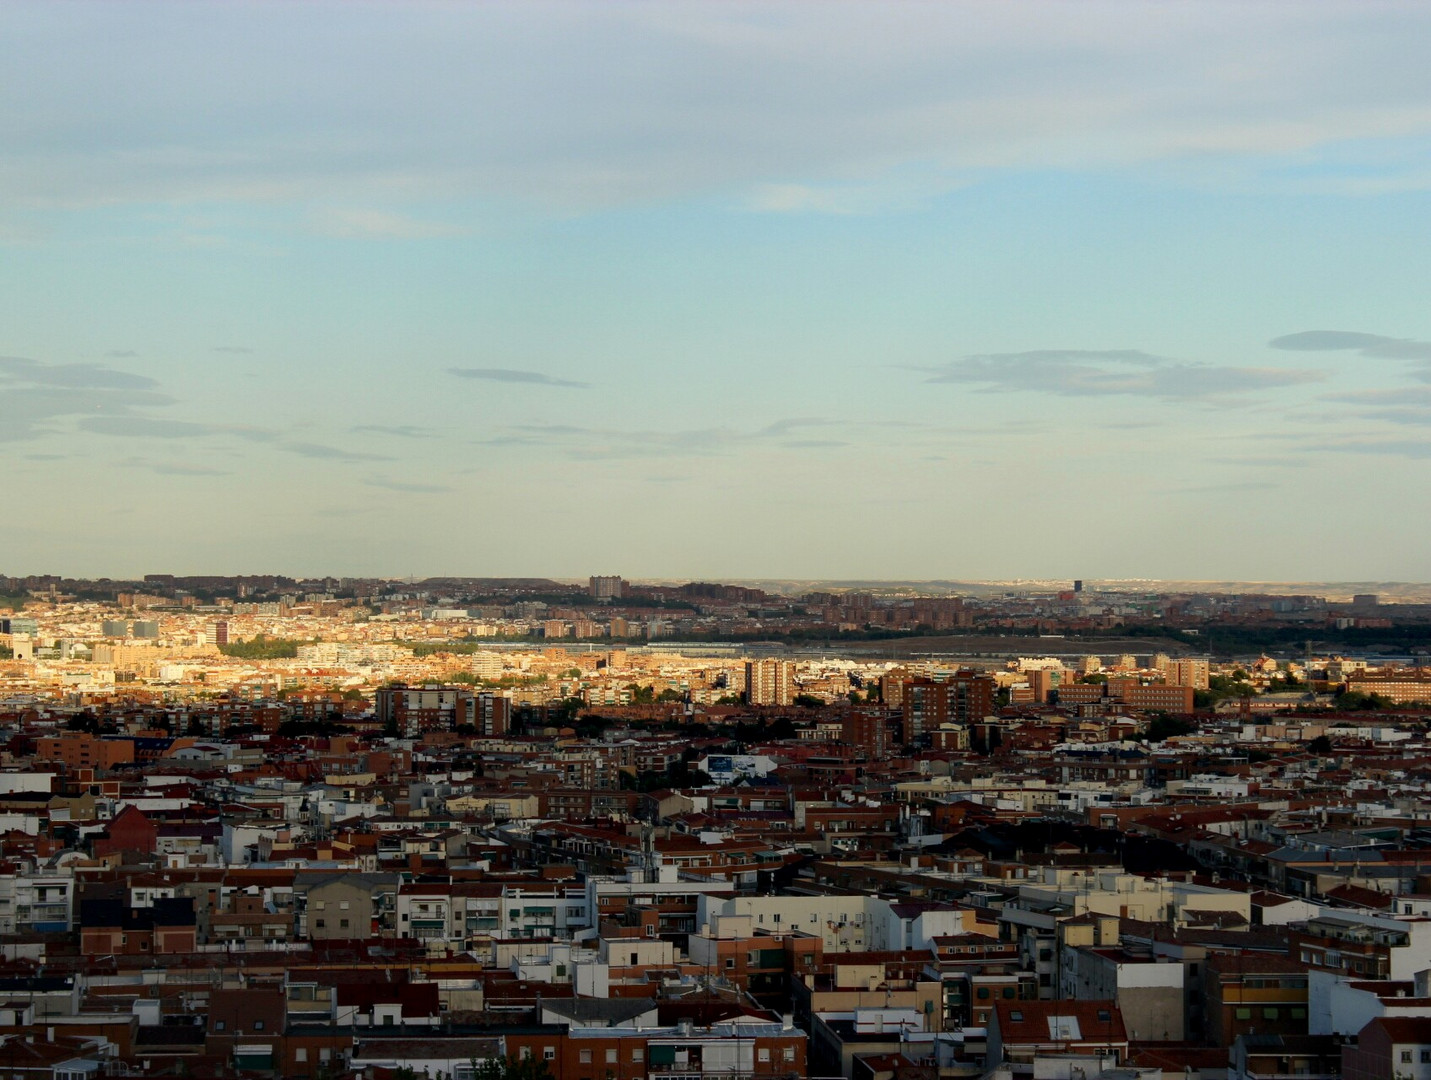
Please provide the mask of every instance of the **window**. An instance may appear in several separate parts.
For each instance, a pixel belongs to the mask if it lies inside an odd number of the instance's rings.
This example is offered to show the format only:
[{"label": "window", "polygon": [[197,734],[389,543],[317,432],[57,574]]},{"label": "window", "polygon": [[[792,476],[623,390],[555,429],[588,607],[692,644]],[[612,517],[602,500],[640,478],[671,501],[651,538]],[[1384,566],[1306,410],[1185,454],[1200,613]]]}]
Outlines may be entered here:
[{"label": "window", "polygon": [[349,927],[349,919],[345,918],[340,920],[340,928],[345,928],[345,929]]},{"label": "window", "polygon": [[519,1060],[530,1060],[531,1056],[531,1047],[524,1046],[519,1048]]},{"label": "window", "polygon": [[215,1031],[222,1032],[226,1030],[226,1021],[222,1020],[217,1020],[214,1025]]},{"label": "window", "polygon": [[592,1051],[589,1049],[581,1049],[579,1053],[579,1062],[582,1064],[588,1064],[592,1062]]},{"label": "window", "polygon": [[977,989],[976,994],[977,997],[982,1000],[990,998],[990,989],[986,986],[982,986]]},{"label": "window", "polygon": [[638,1063],[644,1062],[644,1048],[633,1048],[631,1058],[633,1062]]},{"label": "window", "polygon": [[615,1048],[608,1048],[605,1053],[605,1062],[608,1064],[616,1064],[618,1060],[618,1050]]},{"label": "window", "polygon": [[543,1048],[543,1059],[549,1061],[554,1060],[555,1056],[555,1047],[551,1046],[547,1046]]},{"label": "window", "polygon": [[320,918],[316,920],[316,927],[320,929],[325,928],[325,920]]},{"label": "window", "polygon": [[1016,995],[1016,988],[1011,986],[1002,987],[1002,997],[1005,999],[1014,999]]},{"label": "window", "polygon": [[1262,1010],[1264,1020],[1275,1020],[1279,1018],[1279,1010],[1274,1007],[1267,1007]]},{"label": "window", "polygon": [[1252,1012],[1251,1008],[1237,1008],[1235,1011],[1235,1018],[1238,1020],[1251,1020]]},{"label": "window", "polygon": [[1400,1052],[1400,1059],[1401,1063],[1412,1063],[1412,1052],[1408,1050],[1404,1050]]},{"label": "window", "polygon": [[1421,1063],[1426,1064],[1431,1063],[1431,1050],[1422,1050],[1420,1053],[1420,1059]]},{"label": "window", "polygon": [[758,1053],[758,1061],[763,1063],[770,1062],[770,1052],[769,1048],[759,1048]]},{"label": "window", "polygon": [[326,1047],[319,1050],[319,1062],[326,1063],[331,1060],[331,1049]]},{"label": "window", "polygon": [[350,902],[345,900],[340,902],[340,909],[345,911],[350,909]]},{"label": "window", "polygon": [[734,969],[736,965],[736,960],[732,957],[728,957],[725,961],[725,966],[728,970],[730,969]]},{"label": "window", "polygon": [[262,1019],[253,1021],[253,1031],[263,1031],[265,1028],[265,1023]]},{"label": "window", "polygon": [[307,1048],[300,1047],[295,1049],[294,1057],[295,1062],[303,1063],[308,1061]]},{"label": "window", "polygon": [[1022,1022],[1023,1018],[1023,1012],[1015,1010],[1010,1012],[1010,1019],[1015,1022]]},{"label": "window", "polygon": [[782,1049],[782,1058],[784,1062],[793,1062],[795,1059],[795,1048],[792,1046],[787,1046]]}]

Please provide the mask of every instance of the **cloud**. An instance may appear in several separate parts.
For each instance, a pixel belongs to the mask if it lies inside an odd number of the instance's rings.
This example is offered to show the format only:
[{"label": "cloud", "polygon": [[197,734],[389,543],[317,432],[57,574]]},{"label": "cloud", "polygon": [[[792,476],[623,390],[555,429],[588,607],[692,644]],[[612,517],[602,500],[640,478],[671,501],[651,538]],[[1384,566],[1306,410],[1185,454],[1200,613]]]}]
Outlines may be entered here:
[{"label": "cloud", "polygon": [[880,446],[889,447],[889,435],[882,429],[911,426],[903,423],[869,422],[846,422],[823,418],[799,417],[778,420],[751,432],[725,427],[667,430],[598,428],[566,424],[528,423],[513,426],[486,439],[478,440],[476,444],[491,447],[515,446],[552,449],[578,461],[629,458],[709,457],[754,446],[769,446],[773,442],[787,449],[829,449],[852,445],[844,438],[788,438],[792,433],[811,427],[839,427],[838,435],[847,436],[871,428],[881,428]]},{"label": "cloud", "polygon": [[18,441],[36,438],[51,431],[48,422],[76,417],[95,418],[133,415],[135,410],[172,404],[173,399],[157,390],[158,383],[151,378],[94,364],[47,364],[24,357],[0,357],[0,441]]},{"label": "cloud", "polygon": [[386,455],[348,451],[338,448],[320,444],[301,442],[280,443],[280,449],[307,458],[323,460],[331,460],[350,463],[368,461],[390,461],[395,459]]},{"label": "cloud", "polygon": [[986,392],[1035,392],[1074,397],[1123,395],[1147,397],[1167,401],[1225,402],[1260,391],[1301,385],[1325,379],[1325,371],[1294,368],[1240,367],[1178,361],[1135,350],[1040,350],[1017,353],[973,354],[932,370],[928,383],[971,384]]},{"label": "cloud", "polygon": [[171,439],[204,438],[219,436],[233,436],[252,442],[270,442],[277,436],[268,430],[238,425],[214,424],[140,415],[119,415],[115,416],[85,417],[78,422],[78,428],[92,433],[124,438],[148,438]]},{"label": "cloud", "polygon": [[[1422,134],[1430,111],[1421,48],[1431,28],[1424,4],[1251,4],[1233,20],[1222,5],[1112,4],[1020,5],[667,5],[462,5],[345,7],[337,20],[329,4],[282,5],[261,21],[235,5],[194,5],[179,19],[141,5],[97,5],[81,30],[49,4],[6,11],[10,79],[27,89],[24,114],[44,121],[9,124],[0,187],[3,204],[84,205],[178,201],[335,202],[358,207],[469,196],[571,207],[676,199],[705,191],[755,192],[751,200],[781,211],[828,208],[828,188],[873,185],[913,164],[951,187],[989,169],[1076,170],[1233,158],[1249,173],[1271,157],[1298,162],[1352,140]],[[1373,181],[1427,183],[1422,157],[1409,152]],[[359,229],[393,231],[369,210],[344,210]],[[1247,40],[1277,42],[1251,58]],[[262,92],[233,95],[239,85],[260,85]],[[96,89],[124,84],[122,96]]]},{"label": "cloud", "polygon": [[1331,330],[1312,330],[1285,335],[1271,340],[1269,346],[1276,349],[1298,351],[1354,351],[1363,356],[1380,358],[1431,361],[1431,342],[1409,339],[1400,339],[1362,332]]},{"label": "cloud", "polygon": [[507,383],[532,384],[557,387],[589,389],[589,383],[563,379],[537,372],[499,368],[462,368],[454,367],[447,369],[450,374],[466,379],[493,381]]},{"label": "cloud", "polygon": [[397,492],[429,494],[452,492],[453,488],[443,485],[396,481],[373,478],[363,480],[365,485]]},{"label": "cloud", "polygon": [[229,471],[210,467],[179,462],[156,462],[141,458],[130,458],[119,462],[123,467],[145,469],[161,475],[184,476],[215,476],[230,475]]},{"label": "cloud", "polygon": [[157,438],[168,439],[205,437],[218,433],[211,425],[169,419],[138,416],[109,416],[105,417],[87,417],[80,420],[78,425],[81,429],[93,433],[119,437]]},{"label": "cloud", "polygon": [[1431,426],[1431,388],[1411,387],[1398,387],[1344,392],[1322,396],[1321,400],[1352,406],[1338,415],[1399,425]]},{"label": "cloud", "polygon": [[123,359],[132,358],[136,358],[140,355],[137,351],[131,350],[110,350],[105,355],[110,358]]},{"label": "cloud", "polygon": [[1252,468],[1306,468],[1311,463],[1303,459],[1283,456],[1267,455],[1246,455],[1242,456],[1212,458],[1213,462]]},{"label": "cloud", "polygon": [[434,437],[431,429],[410,425],[389,426],[385,425],[360,425],[351,429],[353,433],[385,435],[406,438],[421,439]]},{"label": "cloud", "polygon": [[89,363],[45,364],[27,358],[7,356],[0,358],[0,379],[8,382],[74,388],[109,390],[151,390],[158,386],[157,381],[151,378]]},{"label": "cloud", "polygon": [[325,236],[342,239],[361,239],[394,240],[434,238],[460,235],[466,231],[456,226],[435,222],[422,221],[408,216],[371,209],[344,209],[331,207],[319,210],[310,215],[309,226],[312,231]]},{"label": "cloud", "polygon": [[1359,438],[1308,444],[1303,449],[1316,452],[1398,456],[1415,459],[1431,459],[1431,441],[1404,439],[1374,439]]},{"label": "cloud", "polygon": [[1268,490],[1284,486],[1279,484],[1266,481],[1244,481],[1166,489],[1161,493],[1166,494],[1207,494]]}]

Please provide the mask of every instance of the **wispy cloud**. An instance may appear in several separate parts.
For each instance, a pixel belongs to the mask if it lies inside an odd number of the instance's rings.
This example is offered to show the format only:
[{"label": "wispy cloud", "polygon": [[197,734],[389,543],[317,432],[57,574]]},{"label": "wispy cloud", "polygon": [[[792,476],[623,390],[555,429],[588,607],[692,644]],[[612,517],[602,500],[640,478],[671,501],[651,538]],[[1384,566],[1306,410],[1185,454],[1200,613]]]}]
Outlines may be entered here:
[{"label": "wispy cloud", "polygon": [[24,357],[0,356],[0,382],[5,382],[82,389],[117,390],[152,390],[158,386],[157,381],[148,377],[89,363],[46,364]]},{"label": "wispy cloud", "polygon": [[394,426],[370,425],[359,425],[351,429],[354,433],[383,435],[404,438],[419,439],[432,438],[434,433],[431,429],[410,425],[400,425]]},{"label": "wispy cloud", "polygon": [[160,475],[177,476],[216,476],[231,475],[228,470],[182,462],[158,462],[143,458],[129,458],[118,462],[124,467],[148,470]]},{"label": "wispy cloud", "polygon": [[447,493],[454,489],[446,485],[388,480],[376,478],[369,478],[362,481],[365,485],[397,492],[425,494]]},{"label": "wispy cloud", "polygon": [[1354,351],[1360,355],[1368,357],[1421,361],[1431,361],[1431,342],[1407,338],[1401,339],[1361,332],[1334,330],[1312,330],[1285,335],[1271,340],[1268,346],[1281,350],[1321,352],[1328,351]]},{"label": "wispy cloud", "polygon": [[[480,442],[480,445],[542,447],[558,450],[577,460],[637,457],[706,457],[756,445],[773,445],[792,450],[838,449],[851,444],[844,438],[789,438],[791,434],[806,428],[840,427],[838,434],[843,435],[871,426],[888,427],[884,424],[866,424],[818,418],[789,418],[779,420],[751,432],[725,427],[667,430],[601,428],[564,424],[519,424]],[[888,435],[881,440],[887,445]]]},{"label": "wispy cloud", "polygon": [[466,230],[450,224],[421,220],[401,214],[371,209],[326,207],[311,213],[308,222],[310,230],[321,235],[342,239],[399,240],[437,238],[464,234]]},{"label": "wispy cloud", "polygon": [[1324,395],[1321,400],[1348,406],[1340,415],[1398,425],[1423,426],[1431,425],[1431,388],[1404,387],[1371,389]]},{"label": "wispy cloud", "polygon": [[1325,379],[1325,371],[1297,368],[1244,367],[1180,361],[1135,350],[1084,350],[1060,349],[1009,353],[973,354],[929,370],[928,383],[971,384],[986,392],[1032,392],[1077,397],[1128,395],[1169,401],[1228,402],[1260,391],[1308,384]]},{"label": "wispy cloud", "polygon": [[219,436],[231,436],[250,442],[273,442],[277,436],[272,430],[233,424],[218,424],[133,414],[86,417],[79,420],[77,427],[91,433],[123,438],[147,438],[170,439],[208,438]]},{"label": "wispy cloud", "polygon": [[584,382],[565,379],[537,372],[513,369],[497,368],[475,368],[453,367],[447,369],[450,374],[464,379],[481,380],[515,384],[529,384],[556,387],[588,389],[591,384]]},{"label": "wispy cloud", "polygon": [[135,415],[136,410],[173,404],[174,399],[158,390],[158,383],[149,377],[94,364],[46,364],[27,357],[0,357],[0,441],[16,441],[36,438],[49,431],[48,422],[77,417],[95,419]]},{"label": "wispy cloud", "polygon": [[1167,494],[1209,494],[1269,490],[1284,486],[1268,481],[1234,481],[1232,482],[1165,489],[1160,493]]},{"label": "wispy cloud", "polygon": [[134,350],[111,350],[105,353],[107,358],[122,359],[138,358],[140,354]]},{"label": "wispy cloud", "polygon": [[244,355],[253,353],[253,349],[244,346],[230,345],[222,345],[212,348],[214,352],[226,354]]},{"label": "wispy cloud", "polygon": [[303,442],[289,442],[279,444],[279,448],[287,452],[311,459],[328,460],[350,463],[394,460],[391,456],[362,452],[350,451],[327,445]]}]

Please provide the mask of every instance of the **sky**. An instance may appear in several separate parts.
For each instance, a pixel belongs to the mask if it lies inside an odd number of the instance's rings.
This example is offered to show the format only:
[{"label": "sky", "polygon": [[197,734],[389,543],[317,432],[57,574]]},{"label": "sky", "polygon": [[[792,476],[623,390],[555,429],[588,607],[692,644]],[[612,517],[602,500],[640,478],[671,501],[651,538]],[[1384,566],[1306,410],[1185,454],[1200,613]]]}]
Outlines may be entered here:
[{"label": "sky", "polygon": [[0,4],[0,491],[8,527],[0,573],[122,577],[154,572],[673,578],[1431,580],[1431,66],[1431,5],[1416,3],[1095,3]]}]

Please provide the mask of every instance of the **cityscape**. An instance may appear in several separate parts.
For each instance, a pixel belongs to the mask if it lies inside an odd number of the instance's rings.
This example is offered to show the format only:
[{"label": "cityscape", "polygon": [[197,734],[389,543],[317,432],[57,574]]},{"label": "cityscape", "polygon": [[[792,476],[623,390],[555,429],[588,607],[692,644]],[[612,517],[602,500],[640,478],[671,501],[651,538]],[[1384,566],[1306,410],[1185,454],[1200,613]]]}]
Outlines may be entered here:
[{"label": "cityscape", "polygon": [[5,0],[0,23],[0,1080],[1431,1080],[1431,4],[1414,0],[601,0]]},{"label": "cityscape", "polygon": [[843,1077],[847,1080],[1038,1076],[1392,1076],[1431,1022],[1431,599],[1420,591],[1306,593],[1307,584],[1224,593],[1127,582],[881,584],[652,582],[618,576],[404,580],[150,574],[133,581],[35,576],[0,578],[0,780],[4,1022],[17,1076],[367,1077]]}]

